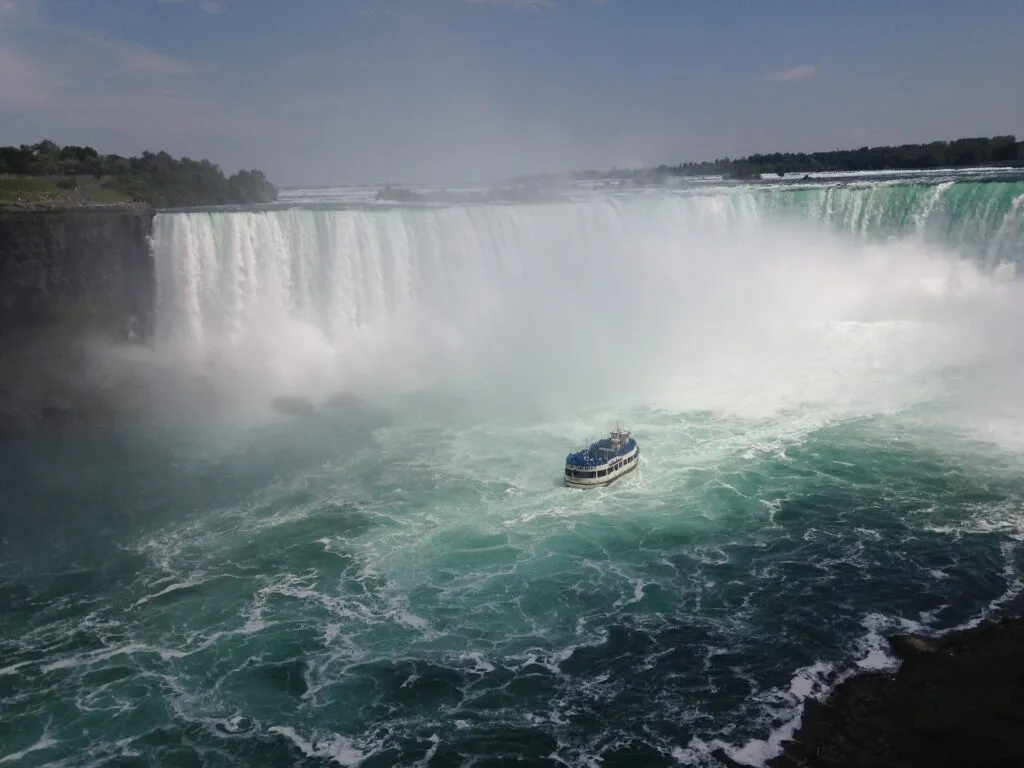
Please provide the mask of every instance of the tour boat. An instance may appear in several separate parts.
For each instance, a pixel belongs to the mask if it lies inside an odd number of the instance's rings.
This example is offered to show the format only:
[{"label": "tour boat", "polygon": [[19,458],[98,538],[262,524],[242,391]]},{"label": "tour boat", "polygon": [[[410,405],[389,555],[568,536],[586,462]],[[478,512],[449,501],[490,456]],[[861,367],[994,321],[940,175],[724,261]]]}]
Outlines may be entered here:
[{"label": "tour boat", "polygon": [[607,485],[636,468],[639,462],[639,447],[628,431],[617,427],[610,433],[610,437],[597,441],[583,450],[569,454],[566,459],[564,484],[571,487],[583,488]]}]

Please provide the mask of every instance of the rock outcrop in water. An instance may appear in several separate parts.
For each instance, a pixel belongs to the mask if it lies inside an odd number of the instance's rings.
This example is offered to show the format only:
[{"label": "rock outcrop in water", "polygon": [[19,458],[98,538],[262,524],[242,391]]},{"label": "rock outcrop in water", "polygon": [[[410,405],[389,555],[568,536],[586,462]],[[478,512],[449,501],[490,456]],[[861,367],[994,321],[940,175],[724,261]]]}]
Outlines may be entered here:
[{"label": "rock outcrop in water", "polygon": [[271,405],[272,409],[276,412],[283,415],[306,419],[315,418],[317,411],[315,405],[305,398],[286,396],[280,396],[273,399]]},{"label": "rock outcrop in water", "polygon": [[935,639],[907,635],[893,637],[888,640],[902,663],[896,673],[865,673],[849,679],[839,686],[825,703],[807,702],[801,726],[791,741],[784,742],[784,752],[767,763],[770,768],[888,766],[941,768],[975,766],[1005,767],[1021,765],[1020,735],[1024,729],[1024,617],[984,624]]},{"label": "rock outcrop in water", "polygon": [[130,206],[0,212],[0,433],[25,433],[42,423],[87,420],[102,413],[104,419],[119,397],[96,389],[88,379],[88,343],[98,341],[143,342],[151,336],[155,297],[154,264],[149,245],[153,215],[151,207]]}]

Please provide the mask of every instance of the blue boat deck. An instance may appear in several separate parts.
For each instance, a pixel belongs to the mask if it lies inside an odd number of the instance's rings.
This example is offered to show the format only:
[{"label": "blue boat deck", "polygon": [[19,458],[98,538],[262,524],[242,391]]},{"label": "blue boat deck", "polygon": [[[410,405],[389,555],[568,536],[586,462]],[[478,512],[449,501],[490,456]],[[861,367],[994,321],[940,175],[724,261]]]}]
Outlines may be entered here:
[{"label": "blue boat deck", "polygon": [[627,455],[638,446],[635,439],[631,438],[616,450],[614,449],[612,438],[604,438],[593,443],[585,449],[567,455],[566,464],[576,467],[595,467],[604,464],[617,457]]}]

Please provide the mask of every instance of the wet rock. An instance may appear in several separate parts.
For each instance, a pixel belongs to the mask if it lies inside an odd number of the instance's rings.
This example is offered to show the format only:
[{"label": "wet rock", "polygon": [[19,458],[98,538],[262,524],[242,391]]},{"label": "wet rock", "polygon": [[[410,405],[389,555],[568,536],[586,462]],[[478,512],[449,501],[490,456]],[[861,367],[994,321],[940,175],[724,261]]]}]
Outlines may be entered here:
[{"label": "wet rock", "polygon": [[363,406],[362,401],[354,394],[350,392],[341,391],[333,394],[324,401],[323,406],[329,409],[350,409]]},{"label": "wet rock", "polygon": [[930,640],[921,636],[911,635],[897,635],[887,639],[894,652],[901,660],[918,657],[922,654],[934,653],[937,649],[935,644]]},{"label": "wet rock", "polygon": [[302,398],[294,397],[277,397],[272,402],[272,408],[280,414],[306,418],[310,418],[316,415],[316,407],[310,402]]},{"label": "wet rock", "polygon": [[733,759],[721,748],[717,748],[712,752],[712,756],[723,766],[726,768],[748,768],[750,767]]},{"label": "wet rock", "polygon": [[842,683],[822,706],[805,707],[801,728],[794,735],[794,741],[783,743],[783,753],[766,764],[771,768],[834,766],[893,766],[941,768],[948,766],[1019,766],[1019,735],[1024,723],[1024,619],[1012,619],[932,639],[906,635],[891,637],[890,643],[903,662],[896,673],[871,672],[855,676]]},{"label": "wet rock", "polygon": [[800,741],[793,738],[782,743],[784,749],[790,760],[792,765],[806,765],[808,760],[811,756],[808,752],[806,746]]}]

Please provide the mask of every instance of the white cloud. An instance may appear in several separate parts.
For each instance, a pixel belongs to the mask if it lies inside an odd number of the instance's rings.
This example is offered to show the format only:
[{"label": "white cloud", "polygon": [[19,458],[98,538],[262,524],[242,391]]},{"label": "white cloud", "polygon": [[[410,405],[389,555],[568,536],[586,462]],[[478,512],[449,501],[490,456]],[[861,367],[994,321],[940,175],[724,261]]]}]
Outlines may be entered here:
[{"label": "white cloud", "polygon": [[801,65],[787,69],[766,74],[764,79],[775,81],[788,81],[809,79],[815,77],[817,73],[815,67],[811,65]]},{"label": "white cloud", "polygon": [[[498,5],[519,8],[554,8],[558,5],[556,0],[463,0],[469,4],[483,4]],[[586,2],[596,5],[608,5],[612,0],[583,0]]]},{"label": "white cloud", "polygon": [[[0,124],[7,128],[6,144],[32,143],[46,137],[63,144],[92,145],[102,152],[130,155],[145,150],[165,150],[176,156],[208,157],[230,173],[240,167],[265,167],[267,150],[257,151],[254,147],[272,145],[276,138],[295,131],[293,101],[304,94],[295,91],[293,83],[276,80],[258,89],[246,91],[253,84],[252,72],[238,72],[213,62],[182,57],[130,40],[114,38],[104,31],[75,27],[42,17],[35,2],[0,0]],[[337,121],[337,110],[323,118]],[[288,159],[278,160],[288,168]]]},{"label": "white cloud", "polygon": [[32,56],[11,46],[7,46],[0,42],[0,109],[41,109],[49,103],[57,83],[54,74],[47,69],[38,67]]},{"label": "white cloud", "polygon": [[555,6],[554,0],[465,0],[465,2],[472,4],[488,4],[522,8],[530,8],[551,7]]},{"label": "white cloud", "polygon": [[[68,131],[72,126],[99,125],[106,121],[108,127],[124,126],[132,133],[141,122],[149,129],[176,122],[178,116],[216,113],[216,100],[208,95],[210,79],[201,76],[218,70],[212,63],[175,57],[142,45],[114,40],[89,31],[41,20],[22,24],[27,19],[21,15],[18,24],[0,25],[0,114],[6,120],[58,126]],[[32,36],[23,36],[20,31],[32,29]],[[182,92],[194,94],[184,98],[174,95]],[[1,0],[4,11],[11,0]],[[75,115],[70,124],[67,115]]]},{"label": "white cloud", "polygon": [[12,25],[16,23],[24,24],[34,20],[38,16],[36,4],[30,0],[0,0],[0,19],[4,19],[4,26],[0,27],[0,32],[9,31]]},{"label": "white cloud", "polygon": [[[224,13],[227,9],[227,2],[224,0],[199,0],[198,6],[204,13],[213,15]],[[158,3],[169,3],[192,2],[192,0],[157,0]]]},{"label": "white cloud", "polygon": [[109,52],[123,66],[134,71],[147,71],[170,76],[199,74],[212,71],[216,68],[210,63],[201,61],[187,60],[163,54],[141,45],[123,43],[95,36],[86,36],[85,39],[92,45]]}]

